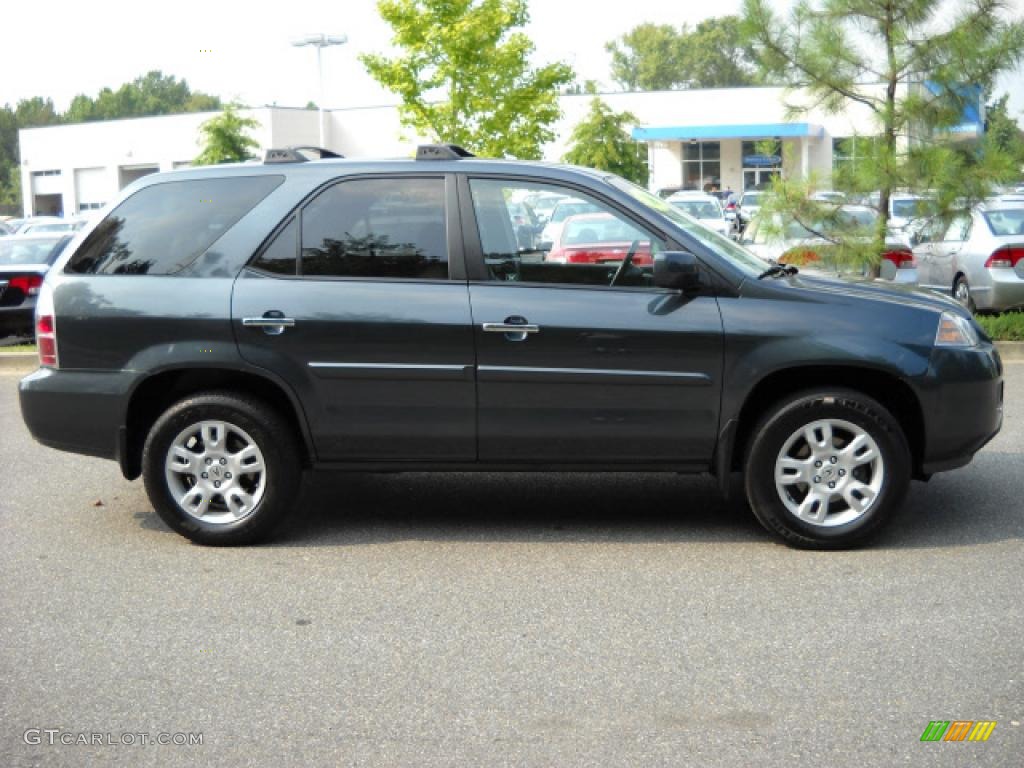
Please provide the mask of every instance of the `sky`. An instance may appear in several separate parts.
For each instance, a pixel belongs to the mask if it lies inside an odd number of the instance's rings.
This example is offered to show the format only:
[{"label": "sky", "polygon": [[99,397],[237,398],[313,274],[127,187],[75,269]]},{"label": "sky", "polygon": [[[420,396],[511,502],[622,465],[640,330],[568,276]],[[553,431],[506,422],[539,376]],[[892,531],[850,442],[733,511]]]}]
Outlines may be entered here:
[{"label": "sky", "polygon": [[[389,51],[392,30],[378,17],[375,0],[287,0],[268,12],[257,3],[228,0],[178,0],[169,4],[119,0],[50,0],[46,3],[21,1],[4,13],[6,30],[0,40],[0,105],[37,95],[52,98],[58,110],[64,110],[77,93],[93,95],[105,86],[114,88],[154,68],[187,81],[191,88],[250,105],[304,106],[309,100],[320,102],[315,49],[293,47],[290,41],[312,32],[345,33],[350,42],[323,52],[324,106],[336,108],[395,104],[396,98],[372,81],[357,58],[360,53]],[[610,57],[603,45],[641,22],[694,25],[705,18],[739,12],[742,0],[630,0],[626,3],[597,0],[531,0],[528,33],[535,42],[537,63],[561,60],[573,65],[580,81],[596,79],[604,90],[616,90],[609,76]],[[1002,76],[995,93],[1011,93],[1011,112],[1024,124],[1024,66]],[[1018,17],[1024,17],[1024,0],[1010,0]],[[773,0],[780,9],[789,5],[791,0]]]}]

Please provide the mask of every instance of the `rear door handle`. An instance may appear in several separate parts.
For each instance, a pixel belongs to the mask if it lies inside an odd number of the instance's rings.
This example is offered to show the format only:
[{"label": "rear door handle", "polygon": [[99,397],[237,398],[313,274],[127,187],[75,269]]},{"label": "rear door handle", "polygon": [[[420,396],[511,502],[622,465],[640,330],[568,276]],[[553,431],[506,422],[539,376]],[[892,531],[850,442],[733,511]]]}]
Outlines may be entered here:
[{"label": "rear door handle", "polygon": [[508,333],[512,332],[528,334],[533,333],[538,333],[540,329],[538,325],[530,324],[500,323],[482,323],[483,332]]},{"label": "rear door handle", "polygon": [[296,321],[292,318],[284,317],[282,312],[277,311],[268,311],[261,317],[244,317],[241,322],[244,327],[263,328],[265,334],[270,335],[278,335],[282,334],[285,328],[295,327]]}]

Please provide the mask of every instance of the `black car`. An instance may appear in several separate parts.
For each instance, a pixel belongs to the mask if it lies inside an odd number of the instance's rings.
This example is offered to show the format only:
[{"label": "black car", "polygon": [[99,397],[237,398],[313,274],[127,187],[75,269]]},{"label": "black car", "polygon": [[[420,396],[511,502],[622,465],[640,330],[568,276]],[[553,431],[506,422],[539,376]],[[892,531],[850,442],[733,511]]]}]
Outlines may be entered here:
[{"label": "black car", "polygon": [[69,236],[58,234],[0,237],[0,338],[11,336],[31,337],[33,332],[35,303],[46,273],[69,241]]},{"label": "black car", "polygon": [[[608,173],[567,166],[477,159],[452,146],[422,146],[416,160],[307,159],[292,151],[271,151],[265,163],[183,170],[148,176],[129,187],[102,221],[89,225],[45,279],[36,317],[41,368],[20,382],[23,417],[37,440],[57,448],[118,460],[125,478],[143,477],[152,504],[169,526],[193,540],[214,545],[250,542],[268,537],[291,512],[305,468],[370,471],[520,470],[714,473],[725,490],[732,472],[742,472],[752,510],[766,528],[793,545],[834,549],[863,542],[898,511],[911,480],[964,465],[1002,426],[1002,364],[991,342],[959,304],[931,294],[808,278],[764,261],[697,224],[657,196]],[[511,202],[542,193],[582,199],[619,222],[608,231],[632,233],[614,259],[551,258],[518,242]]]}]

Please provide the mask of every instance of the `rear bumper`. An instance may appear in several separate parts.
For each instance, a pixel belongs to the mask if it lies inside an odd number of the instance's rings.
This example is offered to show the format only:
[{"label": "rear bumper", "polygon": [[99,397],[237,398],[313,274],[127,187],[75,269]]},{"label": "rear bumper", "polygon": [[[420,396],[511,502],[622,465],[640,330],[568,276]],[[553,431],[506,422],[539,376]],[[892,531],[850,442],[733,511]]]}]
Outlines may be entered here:
[{"label": "rear bumper", "polygon": [[126,407],[135,375],[122,372],[100,372],[41,368],[20,381],[19,394],[23,419],[31,434],[38,442],[55,449],[110,459],[120,460],[121,429],[125,419]]},{"label": "rear bumper", "polygon": [[925,448],[920,471],[927,475],[967,465],[976,453],[999,432],[1003,419],[1003,368],[998,353],[992,345],[984,344],[974,349],[935,349],[932,354],[930,369],[926,377],[928,383],[921,393],[921,404],[925,419]]}]

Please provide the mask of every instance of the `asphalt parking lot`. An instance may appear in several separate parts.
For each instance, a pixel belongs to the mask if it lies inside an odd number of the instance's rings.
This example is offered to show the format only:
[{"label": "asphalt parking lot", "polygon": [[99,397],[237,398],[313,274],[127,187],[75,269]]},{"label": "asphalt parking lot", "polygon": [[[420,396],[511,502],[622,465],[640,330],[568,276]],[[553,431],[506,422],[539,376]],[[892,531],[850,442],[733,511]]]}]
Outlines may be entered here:
[{"label": "asphalt parking lot", "polygon": [[[0,766],[68,765],[715,766],[1019,765],[1024,749],[1024,544],[1024,364],[1007,364],[1006,425],[969,467],[914,486],[902,515],[877,545],[861,552],[821,553],[792,551],[771,541],[739,504],[724,504],[707,478],[630,475],[363,475],[323,477],[304,493],[305,515],[279,543],[250,549],[202,549],[168,531],[149,506],[140,482],[126,483],[113,463],[55,452],[31,442],[19,417],[15,374],[0,374]],[[995,720],[997,725],[986,743],[920,742],[930,720]],[[159,734],[202,734],[202,745],[142,745]]]}]

